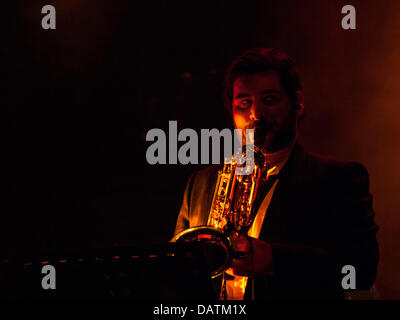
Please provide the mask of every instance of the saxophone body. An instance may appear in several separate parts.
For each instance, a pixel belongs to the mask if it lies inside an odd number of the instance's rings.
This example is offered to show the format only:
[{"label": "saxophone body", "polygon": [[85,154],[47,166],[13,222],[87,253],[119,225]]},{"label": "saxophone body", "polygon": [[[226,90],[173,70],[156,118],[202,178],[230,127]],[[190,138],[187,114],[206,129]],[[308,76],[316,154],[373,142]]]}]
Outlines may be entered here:
[{"label": "saxophone body", "polygon": [[227,234],[233,231],[240,233],[245,233],[250,228],[255,217],[258,201],[258,194],[261,185],[265,182],[267,167],[261,150],[254,146],[254,165],[251,169],[249,174],[245,175],[240,175],[236,173],[236,169],[239,165],[233,158],[232,163],[224,164],[223,169],[218,172],[217,182],[215,188],[208,221],[207,225],[220,229]]},{"label": "saxophone body", "polygon": [[[222,274],[230,267],[231,261],[235,256],[233,248],[232,234],[246,234],[254,221],[258,208],[261,203],[262,188],[267,178],[267,174],[268,167],[263,154],[257,146],[253,146],[252,151],[254,155],[254,160],[252,166],[248,168],[248,174],[238,174],[237,168],[243,168],[243,164],[236,162],[237,157],[233,156],[230,162],[224,164],[223,168],[219,170],[211,204],[209,214],[207,225],[194,227],[183,231],[175,236],[171,241],[174,242],[200,242],[205,245],[206,258],[212,279]],[[242,156],[245,156],[246,151],[242,151]]]}]

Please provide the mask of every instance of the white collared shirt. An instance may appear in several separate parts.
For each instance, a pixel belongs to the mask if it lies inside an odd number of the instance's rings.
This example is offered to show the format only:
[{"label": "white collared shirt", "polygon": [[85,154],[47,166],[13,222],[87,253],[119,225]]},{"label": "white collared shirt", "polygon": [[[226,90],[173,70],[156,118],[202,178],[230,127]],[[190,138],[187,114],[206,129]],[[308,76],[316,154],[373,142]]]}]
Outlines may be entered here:
[{"label": "white collared shirt", "polygon": [[[249,237],[259,238],[262,226],[270,203],[279,180],[277,179],[267,194],[262,202],[251,227],[248,232]],[[296,138],[292,143],[283,149],[271,154],[264,154],[266,160],[270,162],[272,168],[267,171],[267,177],[278,174],[286,163],[291,153],[296,141]],[[245,291],[247,285],[248,277],[242,276],[234,276],[234,279],[230,280],[226,280],[226,290],[227,300],[243,300]],[[228,269],[226,272],[231,275],[233,275],[232,270]]]}]

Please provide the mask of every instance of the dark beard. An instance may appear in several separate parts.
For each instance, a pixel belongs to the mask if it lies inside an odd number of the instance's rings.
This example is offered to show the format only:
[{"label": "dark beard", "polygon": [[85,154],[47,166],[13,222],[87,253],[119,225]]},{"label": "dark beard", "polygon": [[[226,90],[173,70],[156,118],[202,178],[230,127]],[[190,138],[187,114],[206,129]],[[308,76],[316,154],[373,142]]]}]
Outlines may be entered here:
[{"label": "dark beard", "polygon": [[258,147],[268,153],[272,153],[284,148],[293,140],[296,134],[296,119],[285,128],[281,128],[277,131],[271,136],[269,141],[265,140],[268,133],[276,129],[276,124],[273,122],[268,122],[262,119],[253,122],[245,129],[254,129],[254,145]]},{"label": "dark beard", "polygon": [[262,120],[258,120],[253,122],[248,126],[247,125],[246,129],[253,129],[254,131],[254,145],[260,148],[262,148],[263,147],[265,138],[268,131],[269,130],[273,127],[273,123],[267,123],[266,121]]}]

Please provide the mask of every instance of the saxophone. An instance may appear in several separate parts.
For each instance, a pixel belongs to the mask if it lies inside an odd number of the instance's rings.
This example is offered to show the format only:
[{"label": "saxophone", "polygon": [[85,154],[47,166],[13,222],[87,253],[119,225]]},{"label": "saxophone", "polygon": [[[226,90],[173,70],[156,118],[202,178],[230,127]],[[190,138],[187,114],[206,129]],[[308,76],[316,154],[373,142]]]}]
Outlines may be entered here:
[{"label": "saxophone", "polygon": [[232,259],[241,255],[233,250],[233,233],[246,235],[254,220],[258,209],[261,203],[263,194],[262,190],[267,178],[267,172],[269,167],[260,148],[254,144],[251,146],[247,145],[241,150],[242,156],[246,157],[246,152],[250,151],[254,154],[252,166],[247,169],[248,174],[238,174],[238,168],[243,168],[243,164],[239,163],[237,155],[233,155],[231,161],[225,162],[223,168],[219,170],[211,205],[207,225],[199,226],[187,229],[176,235],[170,242],[201,242],[206,248],[206,261],[209,267],[211,278],[214,278],[224,273],[230,266]]}]

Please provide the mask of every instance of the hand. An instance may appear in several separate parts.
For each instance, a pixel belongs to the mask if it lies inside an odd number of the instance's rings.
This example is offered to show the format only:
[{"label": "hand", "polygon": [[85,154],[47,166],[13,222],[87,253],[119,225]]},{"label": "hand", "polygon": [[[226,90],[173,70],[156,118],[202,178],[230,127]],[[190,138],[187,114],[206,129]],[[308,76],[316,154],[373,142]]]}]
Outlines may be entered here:
[{"label": "hand", "polygon": [[234,274],[240,276],[257,277],[273,273],[272,254],[272,248],[268,243],[262,240],[246,236],[247,235],[233,235],[233,247],[236,252],[243,252],[243,256],[232,260],[231,268]]}]

